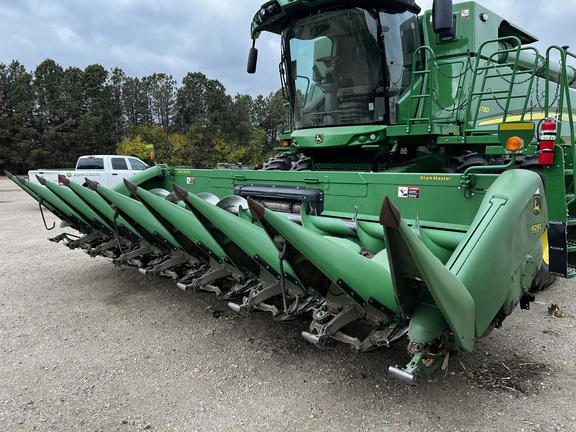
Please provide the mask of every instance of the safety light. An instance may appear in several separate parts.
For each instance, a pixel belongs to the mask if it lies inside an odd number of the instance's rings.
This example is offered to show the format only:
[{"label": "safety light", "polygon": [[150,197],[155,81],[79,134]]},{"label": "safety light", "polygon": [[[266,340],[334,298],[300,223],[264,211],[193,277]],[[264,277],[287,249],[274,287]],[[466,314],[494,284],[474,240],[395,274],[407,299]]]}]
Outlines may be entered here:
[{"label": "safety light", "polygon": [[506,148],[510,151],[514,153],[518,151],[522,146],[523,145],[523,141],[520,137],[516,136],[511,136],[506,142]]},{"label": "safety light", "polygon": [[265,21],[278,14],[282,12],[282,8],[276,3],[274,3],[260,9],[256,14],[253,20],[259,25]]},{"label": "safety light", "polygon": [[269,5],[267,9],[269,15],[272,16],[277,14],[281,12],[282,10],[280,6],[278,4],[274,3],[274,4]]},{"label": "safety light", "polygon": [[154,160],[155,158],[155,150],[153,145],[151,144],[147,144],[146,147],[146,151],[151,159]]},{"label": "safety light", "polygon": [[288,140],[283,140],[282,143],[282,147],[289,147],[290,145],[290,141]]},{"label": "safety light", "polygon": [[502,146],[512,153],[516,153],[525,143],[530,144],[534,136],[535,126],[534,122],[530,121],[520,121],[516,122],[506,122],[499,124],[498,131],[498,138]]}]

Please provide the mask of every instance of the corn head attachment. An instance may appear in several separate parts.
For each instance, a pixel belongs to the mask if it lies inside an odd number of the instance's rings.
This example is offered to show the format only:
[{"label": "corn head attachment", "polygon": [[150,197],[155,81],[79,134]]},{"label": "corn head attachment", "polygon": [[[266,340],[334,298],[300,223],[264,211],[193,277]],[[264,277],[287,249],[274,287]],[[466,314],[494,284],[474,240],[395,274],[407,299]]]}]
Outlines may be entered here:
[{"label": "corn head attachment", "polygon": [[448,366],[457,353],[473,351],[477,339],[489,335],[518,307],[528,310],[536,292],[551,284],[554,276],[576,276],[576,202],[575,197],[573,96],[576,79],[573,54],[564,47],[550,47],[543,56],[532,47],[535,37],[474,2],[465,2],[454,9],[450,1],[435,0],[434,11],[422,12],[413,0],[273,0],[264,4],[253,17],[249,72],[256,69],[256,42],[262,31],[278,34],[283,43],[281,77],[290,109],[291,127],[283,136],[283,149],[259,170],[201,169],[156,165],[109,189],[86,178],[85,186],[60,178],[62,186],[41,181],[40,186],[7,172],[9,178],[60,220],[64,232],[51,239],[122,266],[135,266],[144,276],[171,278],[181,290],[211,292],[242,316],[263,310],[275,320],[305,320],[304,339],[321,348],[337,340],[359,352],[380,351],[399,345],[408,352],[407,364],[388,368],[393,375],[410,383]]}]

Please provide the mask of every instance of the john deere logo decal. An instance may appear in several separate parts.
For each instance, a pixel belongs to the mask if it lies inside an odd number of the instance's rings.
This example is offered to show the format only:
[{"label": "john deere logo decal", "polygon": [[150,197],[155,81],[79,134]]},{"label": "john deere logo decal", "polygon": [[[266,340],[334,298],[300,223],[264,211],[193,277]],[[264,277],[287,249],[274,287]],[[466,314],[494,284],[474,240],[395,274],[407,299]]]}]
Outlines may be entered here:
[{"label": "john deere logo decal", "polygon": [[542,204],[542,201],[541,196],[534,196],[532,201],[533,209],[533,215],[535,218],[539,218],[541,216],[542,212],[541,208]]},{"label": "john deere logo decal", "polygon": [[323,135],[321,134],[316,134],[315,138],[315,142],[318,143],[322,143],[323,141]]}]

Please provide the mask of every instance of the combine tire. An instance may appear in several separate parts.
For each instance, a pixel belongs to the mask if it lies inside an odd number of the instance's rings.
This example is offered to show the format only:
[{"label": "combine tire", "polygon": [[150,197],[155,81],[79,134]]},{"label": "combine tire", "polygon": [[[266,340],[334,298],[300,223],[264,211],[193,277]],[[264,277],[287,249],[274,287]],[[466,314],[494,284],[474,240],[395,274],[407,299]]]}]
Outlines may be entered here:
[{"label": "combine tire", "polygon": [[450,158],[449,166],[444,168],[443,167],[443,171],[449,173],[463,173],[467,169],[474,166],[482,166],[490,164],[479,155],[475,152],[467,150],[458,155]]},{"label": "combine tire", "polygon": [[285,171],[290,170],[292,166],[292,162],[296,161],[297,155],[290,153],[282,153],[275,156],[271,158],[263,165],[262,170],[280,170]]},{"label": "combine tire", "polygon": [[299,154],[297,160],[293,162],[292,161],[292,165],[290,169],[292,171],[299,171],[310,170],[311,161],[311,157],[308,157],[302,154]]},{"label": "combine tire", "polygon": [[549,287],[555,281],[555,277],[550,273],[548,264],[543,262],[534,279],[531,286],[530,291],[533,292],[537,292],[542,291]]},{"label": "combine tire", "polygon": [[538,157],[532,156],[526,155],[528,156],[518,156],[516,166],[516,168],[520,169],[524,169],[532,171],[536,173],[541,177],[543,184],[545,184],[545,180],[543,170],[543,166],[538,163]]},{"label": "combine tire", "polygon": [[283,153],[275,156],[271,158],[263,165],[262,170],[267,170],[298,171],[309,170],[311,163],[311,157],[308,157],[302,154],[287,153]]}]

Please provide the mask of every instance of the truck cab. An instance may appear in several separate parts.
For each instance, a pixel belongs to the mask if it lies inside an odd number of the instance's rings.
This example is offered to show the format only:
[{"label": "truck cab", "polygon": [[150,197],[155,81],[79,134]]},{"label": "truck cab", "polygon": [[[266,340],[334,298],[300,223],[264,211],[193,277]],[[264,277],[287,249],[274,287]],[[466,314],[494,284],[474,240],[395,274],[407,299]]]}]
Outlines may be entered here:
[{"label": "truck cab", "polygon": [[63,175],[71,181],[82,184],[86,183],[86,178],[97,182],[107,187],[111,187],[123,181],[123,179],[133,176],[135,174],[148,168],[148,165],[139,159],[131,156],[113,155],[87,155],[79,157],[75,169],[43,169],[28,171],[28,178],[32,183],[40,184],[37,176],[41,177],[45,180],[62,185],[58,175]]},{"label": "truck cab", "polygon": [[77,174],[85,170],[95,171],[95,173],[106,171],[109,175],[110,186],[120,183],[123,179],[131,176],[145,169],[149,166],[136,157],[112,155],[89,155],[80,157],[77,162],[76,169]]}]

